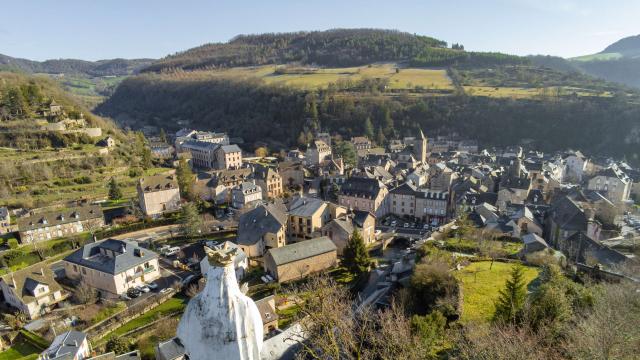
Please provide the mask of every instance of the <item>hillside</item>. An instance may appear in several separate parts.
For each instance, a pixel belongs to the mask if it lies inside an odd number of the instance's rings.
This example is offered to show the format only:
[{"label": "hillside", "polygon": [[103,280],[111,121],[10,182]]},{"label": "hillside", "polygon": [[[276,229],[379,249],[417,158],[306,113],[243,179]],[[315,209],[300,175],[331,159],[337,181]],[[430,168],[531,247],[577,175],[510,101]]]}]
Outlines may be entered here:
[{"label": "hillside", "polygon": [[572,71],[579,72],[602,79],[623,84],[637,88],[640,88],[640,35],[637,35],[624,38],[608,46],[602,51],[598,53],[566,59],[548,56],[530,56],[528,57],[534,65],[541,66],[563,71]]},{"label": "hillside", "polygon": [[[84,198],[103,199],[107,192],[106,184],[111,177],[115,177],[123,186],[126,196],[133,196],[135,189],[135,177],[129,177],[130,171],[142,174],[141,161],[141,138],[123,132],[110,120],[92,114],[73,96],[62,89],[57,82],[45,76],[32,76],[9,72],[0,72],[0,206],[6,205],[29,208],[59,204]],[[42,123],[60,121],[59,117],[41,115],[52,100],[59,105],[70,119],[78,119],[81,112],[89,127],[101,127],[103,136],[90,137],[82,132],[43,130]],[[95,143],[109,134],[116,140],[117,146],[106,153]],[[151,168],[145,171],[155,171]]]},{"label": "hillside", "polygon": [[180,70],[189,70],[293,63],[333,67],[343,67],[360,66],[377,62],[391,62],[404,61],[421,66],[442,66],[457,63],[524,63],[526,59],[502,54],[466,52],[458,47],[448,48],[446,42],[429,37],[390,30],[370,29],[335,29],[323,31],[285,33],[254,35],[240,35],[226,43],[216,43],[204,45],[168,56],[143,69],[146,72],[162,72]]},{"label": "hillside", "polygon": [[131,74],[136,72],[143,67],[152,63],[153,59],[120,59],[100,60],[95,62],[75,59],[54,59],[41,62],[30,60],[12,57],[0,54],[0,71],[18,71],[31,74],[34,73],[82,75],[95,77],[104,76],[122,76]]}]

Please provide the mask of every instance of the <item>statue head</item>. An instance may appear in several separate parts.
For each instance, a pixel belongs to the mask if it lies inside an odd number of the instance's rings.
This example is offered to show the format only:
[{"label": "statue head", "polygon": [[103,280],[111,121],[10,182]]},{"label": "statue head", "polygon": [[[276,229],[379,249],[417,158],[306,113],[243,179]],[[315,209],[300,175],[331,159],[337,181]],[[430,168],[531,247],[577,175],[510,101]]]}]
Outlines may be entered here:
[{"label": "statue head", "polygon": [[220,250],[215,250],[205,246],[204,249],[208,259],[210,265],[218,267],[225,267],[228,265],[232,264],[235,257],[238,249],[234,248],[228,251]]}]

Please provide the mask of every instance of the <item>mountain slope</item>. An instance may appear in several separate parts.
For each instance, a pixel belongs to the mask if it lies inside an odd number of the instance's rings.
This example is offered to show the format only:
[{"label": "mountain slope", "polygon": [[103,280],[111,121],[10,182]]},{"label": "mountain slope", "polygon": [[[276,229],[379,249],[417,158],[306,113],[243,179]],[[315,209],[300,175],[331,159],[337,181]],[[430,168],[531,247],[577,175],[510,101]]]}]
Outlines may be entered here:
[{"label": "mountain slope", "polygon": [[54,59],[41,62],[26,59],[16,58],[0,54],[0,70],[19,71],[28,73],[67,74],[80,74],[90,76],[119,76],[128,75],[136,72],[140,69],[152,63],[153,59],[120,59],[100,60],[95,62],[75,59]]},{"label": "mountain slope", "polygon": [[378,62],[393,62],[404,61],[423,66],[448,65],[454,63],[477,62],[524,63],[526,59],[502,54],[466,52],[460,49],[447,48],[446,42],[429,37],[391,30],[369,29],[335,29],[326,31],[301,32],[238,36],[226,43],[207,44],[169,56],[158,61],[142,70],[148,72],[158,72],[180,70],[188,71],[224,67],[251,66],[270,64],[297,63],[303,64],[336,67],[357,66]]},{"label": "mountain slope", "polygon": [[626,57],[636,57],[640,55],[640,34],[635,36],[630,36],[622,39],[610,45],[600,53],[619,53]]}]

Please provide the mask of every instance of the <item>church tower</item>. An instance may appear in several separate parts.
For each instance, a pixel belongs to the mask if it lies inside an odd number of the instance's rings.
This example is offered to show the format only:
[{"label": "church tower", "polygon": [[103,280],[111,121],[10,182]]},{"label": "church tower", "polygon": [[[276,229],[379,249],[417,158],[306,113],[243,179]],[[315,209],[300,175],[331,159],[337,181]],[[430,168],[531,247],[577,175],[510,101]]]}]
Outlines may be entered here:
[{"label": "church tower", "polygon": [[427,145],[428,141],[423,132],[422,129],[419,129],[419,133],[415,140],[413,148],[413,154],[415,159],[423,163],[427,163]]}]

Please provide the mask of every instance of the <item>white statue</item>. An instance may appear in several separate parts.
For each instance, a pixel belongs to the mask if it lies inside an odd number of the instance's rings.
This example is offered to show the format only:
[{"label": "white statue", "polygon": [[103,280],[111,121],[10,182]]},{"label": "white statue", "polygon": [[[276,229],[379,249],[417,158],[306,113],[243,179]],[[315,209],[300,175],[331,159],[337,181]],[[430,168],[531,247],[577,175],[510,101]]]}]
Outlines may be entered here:
[{"label": "white statue", "polygon": [[263,341],[263,326],[260,314],[253,300],[242,293],[238,285],[233,264],[234,251],[226,254],[205,247],[208,256],[201,261],[208,261],[210,265],[206,275],[207,282],[203,291],[190,300],[182,317],[177,332],[177,336],[184,346],[185,352],[191,360],[213,360],[217,359],[244,360],[259,360]]}]

